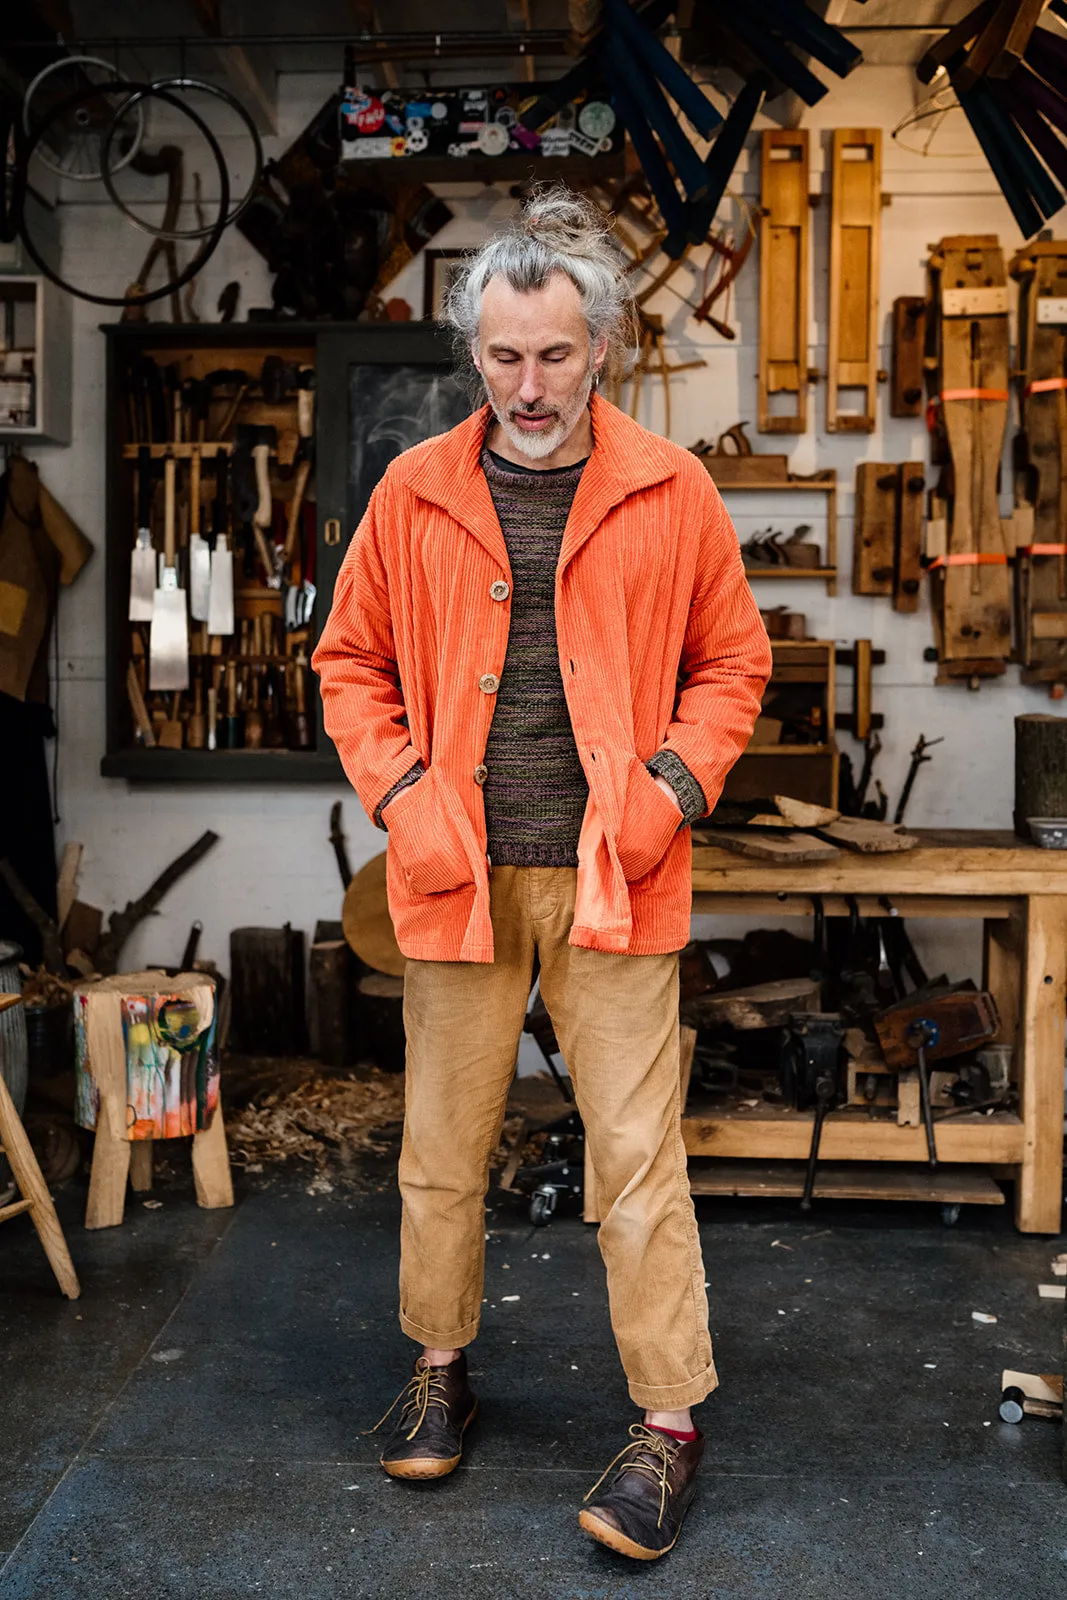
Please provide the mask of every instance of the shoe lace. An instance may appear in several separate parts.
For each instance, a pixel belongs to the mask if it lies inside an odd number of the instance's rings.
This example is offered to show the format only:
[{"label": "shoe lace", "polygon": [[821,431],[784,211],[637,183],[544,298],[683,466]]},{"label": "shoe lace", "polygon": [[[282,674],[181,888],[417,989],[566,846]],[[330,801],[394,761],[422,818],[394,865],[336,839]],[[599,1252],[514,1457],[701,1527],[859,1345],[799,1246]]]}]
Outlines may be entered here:
[{"label": "shoe lace", "polygon": [[622,1448],[584,1497],[587,1502],[619,1463],[618,1477],[627,1471],[641,1472],[651,1477],[658,1485],[660,1492],[660,1505],[657,1528],[661,1526],[670,1488],[669,1473],[674,1461],[674,1448],[665,1436],[640,1423],[634,1423],[628,1430],[631,1442]]},{"label": "shoe lace", "polygon": [[413,1415],[416,1419],[406,1436],[408,1441],[413,1439],[422,1425],[431,1406],[436,1406],[447,1415],[448,1405],[445,1396],[445,1383],[440,1369],[434,1369],[424,1357],[419,1357],[416,1363],[414,1374],[375,1426],[363,1431],[364,1436],[377,1432],[399,1405],[403,1402],[397,1425],[403,1430]]}]

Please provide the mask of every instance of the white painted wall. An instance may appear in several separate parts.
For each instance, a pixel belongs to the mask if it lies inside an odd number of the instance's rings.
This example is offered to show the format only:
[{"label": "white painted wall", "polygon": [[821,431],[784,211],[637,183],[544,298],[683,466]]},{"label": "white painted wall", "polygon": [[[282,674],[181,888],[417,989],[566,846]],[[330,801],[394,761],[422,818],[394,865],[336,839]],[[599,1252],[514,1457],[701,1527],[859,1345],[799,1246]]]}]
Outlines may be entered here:
[{"label": "white painted wall", "polygon": [[[222,836],[212,855],[169,894],[160,914],[131,940],[125,959],[176,959],[191,920],[204,920],[202,953],[228,966],[228,934],[234,925],[292,923],[310,933],[317,918],[339,916],[340,886],[327,834],[330,803],[343,795],[351,858],[357,867],[383,843],[348,789],[136,787],[98,775],[104,740],[103,573],[103,414],[104,342],[96,327],[117,314],[77,301],[74,308],[73,444],[35,451],[48,484],[102,551],[62,600],[59,617],[60,837],[84,842],[81,897],[110,911],[142,891],[162,864],[209,826]],[[887,664],[875,673],[875,706],[886,718],[878,773],[895,800],[918,732],[946,739],[918,779],[908,819],[914,825],[1009,827],[1012,800],[1013,716],[1046,706],[1043,691],[1019,687],[1016,670],[979,691],[933,687],[935,668],[922,660],[932,634],[926,606],[914,618],[893,614],[888,602],[850,595],[852,480],[857,461],[923,458],[926,442],[921,422],[889,419],[886,389],[881,390],[878,430],[870,437],[825,436],[823,385],[812,394],[813,428],[797,440],[753,437],[758,449],[791,449],[795,471],[834,465],[841,476],[839,551],[842,591],[832,600],[819,584],[760,583],[761,606],[785,603],[807,611],[811,633],[847,644],[860,635],[886,650]],[[804,119],[813,132],[813,186],[823,197],[814,217],[811,365],[825,368],[828,197],[827,148],[820,129],[878,123],[885,131],[881,304],[883,329],[895,295],[922,293],[928,243],[953,232],[996,232],[1010,255],[1021,240],[982,157],[956,112],[935,141],[933,159],[906,154],[887,135],[914,102],[918,86],[906,68],[860,68]],[[693,324],[674,289],[693,294],[699,285],[684,273],[651,304],[667,316],[673,360],[704,356],[707,368],[678,376],[672,388],[672,435],[682,445],[713,436],[741,417],[755,418],[758,268],[754,254],[737,287],[730,318],[738,330],[733,344]],[[117,216],[99,192],[84,185],[62,197],[63,260],[79,281],[118,296],[140,265],[146,241]],[[210,318],[219,289],[234,276],[244,284],[242,306],[269,303],[266,273],[241,236],[232,230],[201,279],[197,303]],[[457,216],[434,242],[439,247],[472,245],[513,208],[503,192],[456,185],[444,191]],[[283,150],[330,90],[326,79],[295,75],[280,79],[281,130],[270,151]],[[942,924],[916,933],[938,963],[977,973],[975,940]],[[733,507],[740,532],[765,526],[782,507],[750,496]],[[423,264],[417,260],[392,287],[420,310]],[[654,430],[662,427],[662,395],[646,381],[639,419]],[[758,162],[744,161],[733,181],[757,199]],[[800,505],[785,525],[818,520],[815,500]],[[237,139],[228,145],[239,189],[244,154]]]}]

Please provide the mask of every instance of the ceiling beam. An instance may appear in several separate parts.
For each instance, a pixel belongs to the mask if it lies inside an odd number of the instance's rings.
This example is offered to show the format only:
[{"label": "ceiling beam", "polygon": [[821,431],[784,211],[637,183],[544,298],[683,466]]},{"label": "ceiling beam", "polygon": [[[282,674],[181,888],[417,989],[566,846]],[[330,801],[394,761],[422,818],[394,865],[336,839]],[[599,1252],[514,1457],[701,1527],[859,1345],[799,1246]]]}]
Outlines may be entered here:
[{"label": "ceiling beam", "polygon": [[[217,56],[230,88],[246,107],[261,133],[277,134],[276,71],[262,71],[243,46],[229,45],[218,49]],[[221,16],[220,0],[190,0],[191,10],[203,34],[209,38],[223,40],[225,36]]]}]

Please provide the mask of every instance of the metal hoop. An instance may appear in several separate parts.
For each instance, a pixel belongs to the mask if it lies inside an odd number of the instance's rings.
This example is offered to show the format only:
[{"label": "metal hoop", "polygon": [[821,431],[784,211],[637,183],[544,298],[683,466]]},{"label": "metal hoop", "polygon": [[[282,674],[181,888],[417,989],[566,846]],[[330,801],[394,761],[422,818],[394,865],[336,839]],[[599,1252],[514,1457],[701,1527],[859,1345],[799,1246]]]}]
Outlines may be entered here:
[{"label": "metal hoop", "polygon": [[[65,292],[91,303],[109,306],[145,305],[174,293],[199,273],[216,248],[225,230],[230,194],[229,176],[221,150],[212,132],[198,115],[179,101],[146,83],[125,82],[120,87],[125,91],[142,95],[152,94],[189,117],[203,135],[216,162],[220,181],[220,199],[218,215],[210,236],[179,275],[161,288],[138,295],[104,296],[81,290],[61,278],[43,258],[28,232],[25,213],[21,220],[19,232],[28,253],[37,267],[48,279]],[[53,118],[65,114],[100,90],[95,86],[68,98],[55,108],[54,112],[30,134],[24,155],[26,168],[42,135]],[[121,117],[124,107],[120,107],[114,116]]]},{"label": "metal hoop", "polygon": [[[64,69],[74,66],[99,68],[111,75],[113,83],[93,85],[97,93],[107,94],[124,88],[123,81],[116,67],[104,59],[86,55],[70,55],[50,64],[35,76],[26,90],[22,104],[22,126],[28,136],[35,134],[31,106],[33,95],[46,78]],[[58,176],[79,182],[96,181],[102,176],[100,172],[75,172],[67,170],[49,157],[44,148],[38,148],[38,154],[43,163]],[[116,171],[127,165],[136,155],[142,144],[144,132],[144,111],[137,111],[136,130],[130,147],[116,167]],[[59,107],[54,107],[44,118],[41,126],[47,126],[54,120]],[[69,105],[65,99],[61,104]]]},{"label": "metal hoop", "polygon": [[[261,178],[263,169],[263,153],[260,135],[250,114],[237,98],[222,87],[198,79],[183,76],[154,80],[147,92],[194,89],[213,95],[233,108],[243,122],[253,144],[254,158],[254,171],[246,191],[226,217],[226,226],[231,225],[249,205]],[[170,241],[194,240],[209,237],[213,226],[183,230],[168,230],[156,227],[135,214],[117,193],[112,179],[121,166],[111,168],[109,160],[110,150],[116,124],[113,122],[105,137],[101,152],[101,179],[110,199],[119,211],[137,228],[148,235]],[[146,98],[143,92],[132,96],[125,103],[124,110]]]}]

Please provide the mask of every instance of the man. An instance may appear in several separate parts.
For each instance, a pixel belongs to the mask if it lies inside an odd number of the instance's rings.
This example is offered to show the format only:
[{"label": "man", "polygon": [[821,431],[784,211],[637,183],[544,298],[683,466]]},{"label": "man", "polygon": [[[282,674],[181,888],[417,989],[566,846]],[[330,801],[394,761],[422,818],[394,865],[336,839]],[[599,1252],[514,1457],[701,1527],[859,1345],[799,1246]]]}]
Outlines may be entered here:
[{"label": "man", "polygon": [[454,1471],[476,1408],[463,1352],[478,1332],[484,1261],[484,1198],[535,968],[572,1079],[596,1174],[612,1325],[632,1397],[644,1414],[580,1512],[580,1525],[598,1541],[634,1558],[654,1559],[673,1547],[692,1496],[704,1441],[689,1413],[715,1386],[703,1269],[680,1132],[677,953],[690,936],[690,822],[708,813],[751,733],[771,663],[766,636],[743,572],[736,536],[708,475],[693,455],[639,427],[594,391],[624,361],[630,304],[618,252],[599,211],[562,188],[528,201],[521,223],[470,259],[449,300],[449,318],[482,379],[489,403],[449,432],[420,444],[391,462],[348,549],[313,665],[320,674],[326,726],[367,811],[389,831],[387,890],[405,969],[406,1117],[401,1159],[401,1326],[422,1348],[380,1460],[392,1477],[427,1479]]}]

